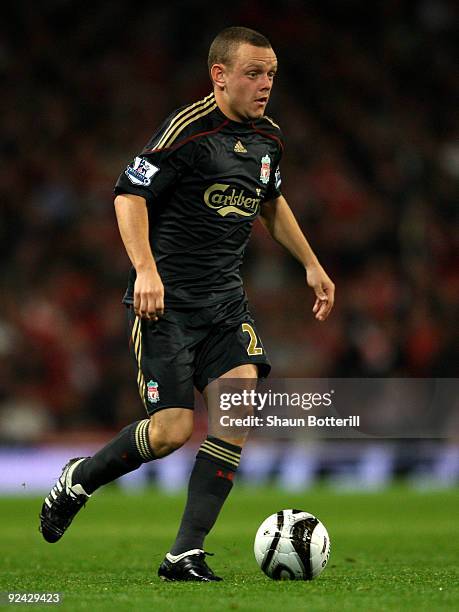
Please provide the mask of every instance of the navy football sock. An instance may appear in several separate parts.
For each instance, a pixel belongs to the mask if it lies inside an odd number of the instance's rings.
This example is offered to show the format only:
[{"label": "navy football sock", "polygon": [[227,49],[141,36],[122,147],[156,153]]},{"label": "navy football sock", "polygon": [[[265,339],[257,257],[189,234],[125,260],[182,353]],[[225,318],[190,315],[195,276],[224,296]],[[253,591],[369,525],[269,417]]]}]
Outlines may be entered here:
[{"label": "navy football sock", "polygon": [[128,425],[113,439],[93,456],[83,461],[76,467],[72,477],[72,484],[81,484],[85,491],[90,494],[100,487],[140,467],[141,464],[156,459],[150,446],[148,436],[149,418]]},{"label": "navy football sock", "polygon": [[170,552],[174,556],[193,549],[202,549],[205,538],[213,526],[227,497],[231,490],[235,473],[239,463],[241,451],[241,447],[231,444],[220,439],[209,436],[202,444],[197,454],[195,464],[190,477],[188,489],[188,498],[176,540]]}]

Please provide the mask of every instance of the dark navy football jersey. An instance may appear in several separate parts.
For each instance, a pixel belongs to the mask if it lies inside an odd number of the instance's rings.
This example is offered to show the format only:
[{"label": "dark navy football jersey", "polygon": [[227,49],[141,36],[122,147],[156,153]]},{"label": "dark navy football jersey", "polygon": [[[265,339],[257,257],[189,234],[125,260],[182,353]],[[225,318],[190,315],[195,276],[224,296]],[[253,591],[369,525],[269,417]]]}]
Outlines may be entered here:
[{"label": "dark navy football jersey", "polygon": [[[120,175],[115,188],[115,194],[127,193],[145,197],[148,206],[150,244],[165,290],[165,304],[177,307],[195,307],[206,306],[231,299],[243,292],[240,268],[253,223],[265,201],[279,197],[281,181],[279,167],[283,146],[280,128],[268,117],[242,123],[228,119],[218,107],[213,93],[204,99],[175,111],[155,133],[145,148]],[[132,304],[135,270],[131,269],[125,303]]]}]

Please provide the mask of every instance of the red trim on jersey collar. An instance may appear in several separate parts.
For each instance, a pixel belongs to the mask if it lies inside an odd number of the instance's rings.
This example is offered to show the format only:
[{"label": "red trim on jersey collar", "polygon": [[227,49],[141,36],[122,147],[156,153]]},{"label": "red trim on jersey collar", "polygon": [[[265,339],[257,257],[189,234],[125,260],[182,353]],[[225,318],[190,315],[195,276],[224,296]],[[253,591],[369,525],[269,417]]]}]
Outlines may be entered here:
[{"label": "red trim on jersey collar", "polygon": [[146,149],[142,154],[161,151],[170,150],[174,149],[198,137],[206,135],[213,134],[219,131],[226,125],[229,123],[229,119],[227,119],[218,126],[212,130],[208,131],[200,132],[174,144],[173,146],[156,149]]},{"label": "red trim on jersey collar", "polygon": [[[144,150],[142,154],[157,152],[168,150],[172,150],[181,146],[188,142],[193,140],[199,137],[216,133],[231,122],[227,117],[222,123],[212,130],[207,131],[199,132],[180,141],[176,143],[169,147],[150,149]],[[280,138],[256,127],[253,121],[249,125],[254,131],[260,134],[277,142],[282,151],[284,147]]]},{"label": "red trim on jersey collar", "polygon": [[254,123],[252,122],[251,124],[252,128],[255,132],[259,133],[265,137],[275,140],[279,145],[282,151],[284,147],[282,142],[281,139],[260,129],[256,127]]}]

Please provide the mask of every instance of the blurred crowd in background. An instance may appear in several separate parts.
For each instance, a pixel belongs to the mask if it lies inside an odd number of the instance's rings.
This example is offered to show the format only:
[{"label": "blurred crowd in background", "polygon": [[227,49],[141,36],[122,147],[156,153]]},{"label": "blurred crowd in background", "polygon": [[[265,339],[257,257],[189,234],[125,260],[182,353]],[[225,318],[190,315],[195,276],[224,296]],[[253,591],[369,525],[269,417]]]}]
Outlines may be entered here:
[{"label": "blurred crowd in background", "polygon": [[283,191],[317,254],[337,286],[336,308],[327,323],[318,325],[311,313],[314,298],[300,266],[256,223],[243,271],[247,293],[276,377],[453,377],[457,375],[457,310],[459,290],[457,211],[459,172],[458,72],[454,64],[454,25],[458,9],[452,0],[366,2],[234,1],[225,7],[203,1],[132,4],[124,1],[91,4],[89,11],[73,0],[48,1],[39,3],[17,2],[9,6],[0,38],[1,105],[0,224],[1,279],[0,294],[0,437],[5,441],[42,439],[51,432],[117,429],[143,415],[128,347],[124,308],[121,303],[130,264],[119,237],[114,215],[112,189],[119,173],[144,145],[160,122],[175,108],[205,96],[211,89],[206,64],[208,47],[216,33],[228,25],[244,25],[259,30],[270,39],[279,59],[279,72],[267,113],[282,127],[287,145],[282,163]]}]

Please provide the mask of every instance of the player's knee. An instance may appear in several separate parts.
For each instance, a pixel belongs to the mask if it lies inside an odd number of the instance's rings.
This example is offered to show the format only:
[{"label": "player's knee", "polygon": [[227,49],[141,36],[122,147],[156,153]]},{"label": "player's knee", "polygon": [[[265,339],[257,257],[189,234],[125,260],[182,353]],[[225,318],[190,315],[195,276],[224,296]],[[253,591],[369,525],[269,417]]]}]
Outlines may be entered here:
[{"label": "player's knee", "polygon": [[163,434],[162,436],[150,436],[150,441],[156,457],[163,457],[173,452],[183,446],[189,439],[192,432],[175,430]]},{"label": "player's knee", "polygon": [[163,457],[175,451],[185,444],[191,436],[193,429],[193,416],[192,411],[183,409],[167,409],[156,414],[151,417],[149,431],[149,441],[156,457]]}]

